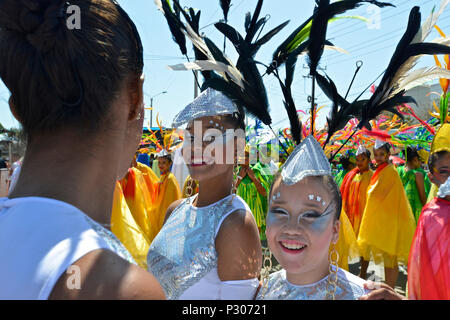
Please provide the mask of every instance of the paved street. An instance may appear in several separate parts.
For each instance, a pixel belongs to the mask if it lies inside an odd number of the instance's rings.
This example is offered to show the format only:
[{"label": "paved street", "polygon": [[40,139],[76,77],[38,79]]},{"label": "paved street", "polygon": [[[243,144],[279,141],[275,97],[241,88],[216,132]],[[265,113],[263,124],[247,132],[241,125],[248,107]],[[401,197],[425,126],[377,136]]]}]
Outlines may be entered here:
[{"label": "paved street", "polygon": [[[367,273],[368,279],[377,282],[383,282],[384,278],[384,267],[381,265],[377,265],[370,261]],[[406,296],[407,276],[407,272],[405,266],[399,266],[399,273],[397,281],[396,287],[394,288],[396,292],[402,295]],[[360,270],[360,263],[357,259],[350,262],[349,267],[349,271],[353,274],[358,275]]]}]

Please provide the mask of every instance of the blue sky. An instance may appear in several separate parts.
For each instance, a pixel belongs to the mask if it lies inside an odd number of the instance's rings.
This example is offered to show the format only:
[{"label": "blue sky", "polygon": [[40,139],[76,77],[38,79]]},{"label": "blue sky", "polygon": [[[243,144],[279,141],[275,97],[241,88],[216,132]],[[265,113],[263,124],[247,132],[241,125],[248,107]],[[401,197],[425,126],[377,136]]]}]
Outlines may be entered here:
[{"label": "blue sky", "polygon": [[[359,20],[342,20],[331,23],[326,37],[337,46],[347,50],[349,54],[327,51],[323,57],[320,65],[336,84],[340,93],[344,96],[354,73],[356,61],[363,60],[363,66],[358,74],[349,96],[350,100],[354,98],[386,68],[394,50],[406,27],[410,9],[415,5],[421,6],[422,22],[427,18],[434,6],[439,7],[440,0],[395,0],[390,2],[398,7],[381,9],[379,19],[380,25],[375,27]],[[150,98],[164,91],[168,92],[154,97],[153,125],[157,125],[155,119],[157,112],[163,125],[169,125],[176,114],[194,98],[194,80],[191,72],[168,70],[167,65],[182,63],[186,61],[182,56],[177,45],[173,42],[165,19],[152,0],[117,0],[136,23],[143,42],[144,50],[146,80],[144,85],[146,106],[150,106]],[[289,24],[257,53],[256,59],[266,64],[270,62],[274,50],[290,33],[313,13],[314,0],[265,0],[261,15],[271,15],[263,32],[266,32],[285,21],[290,20]],[[224,18],[218,0],[180,0],[182,5],[202,10],[200,24],[202,31],[221,48],[223,43],[223,37],[212,24]],[[269,98],[271,115],[274,128],[289,126],[279,85],[272,75],[264,78]],[[311,80],[303,77],[308,74],[305,59],[301,57],[298,61],[293,87],[293,95],[298,109],[308,110],[307,96],[311,93]],[[228,22],[244,34],[244,20],[246,12],[253,12],[257,0],[233,0]],[[9,95],[7,90],[0,80],[0,123],[7,128],[18,127],[18,123],[13,118],[6,103]],[[446,8],[437,23],[445,33],[450,34],[450,7]],[[363,5],[357,9],[350,11],[345,15],[359,15],[371,19],[375,14],[369,5]],[[415,68],[434,65],[434,59],[430,57],[423,57]],[[317,99],[319,106],[329,106],[330,102],[319,89]],[[235,51],[231,44],[227,43],[226,54],[235,62],[237,58]],[[323,124],[329,108],[325,108],[319,115],[319,125]],[[440,36],[434,30],[426,40],[430,41]],[[193,56],[190,42],[188,40],[188,55]],[[147,110],[145,125],[149,123],[150,112]]]}]

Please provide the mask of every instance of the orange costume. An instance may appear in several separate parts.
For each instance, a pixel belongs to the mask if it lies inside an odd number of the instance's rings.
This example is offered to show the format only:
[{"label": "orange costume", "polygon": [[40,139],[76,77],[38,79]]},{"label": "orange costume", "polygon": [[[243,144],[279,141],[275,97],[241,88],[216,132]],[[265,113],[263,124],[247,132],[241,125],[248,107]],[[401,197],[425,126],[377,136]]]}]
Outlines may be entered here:
[{"label": "orange costume", "polygon": [[147,166],[141,163],[137,163],[136,167],[130,168],[126,177],[116,184],[111,222],[111,230],[125,246],[139,265],[146,268],[146,258],[149,246],[162,227],[166,211],[169,205],[173,202],[181,198],[181,193],[174,175],[170,172],[158,178],[154,172]]},{"label": "orange costume", "polygon": [[151,220],[152,227],[151,232],[149,235],[150,244],[162,228],[166,213],[167,210],[170,205],[177,200],[181,199],[181,191],[176,178],[173,173],[170,172],[165,174],[161,174],[160,179],[155,188],[155,192],[153,196],[152,202],[152,206],[149,212],[149,216]]},{"label": "orange costume", "polygon": [[147,186],[145,175],[141,171],[136,168],[130,168],[126,177],[120,181],[116,183],[111,220],[111,231],[117,236],[141,267],[146,268],[147,263],[146,258],[150,244],[149,237],[151,233],[152,224],[148,215],[148,211],[151,207],[151,196]]},{"label": "orange costume", "polygon": [[359,169],[355,168],[348,173],[344,178],[340,191],[342,196],[342,207],[353,227],[356,238],[358,235],[361,221],[364,210],[365,209],[367,192],[368,187],[373,174],[373,171],[369,169],[368,171],[361,173]]}]

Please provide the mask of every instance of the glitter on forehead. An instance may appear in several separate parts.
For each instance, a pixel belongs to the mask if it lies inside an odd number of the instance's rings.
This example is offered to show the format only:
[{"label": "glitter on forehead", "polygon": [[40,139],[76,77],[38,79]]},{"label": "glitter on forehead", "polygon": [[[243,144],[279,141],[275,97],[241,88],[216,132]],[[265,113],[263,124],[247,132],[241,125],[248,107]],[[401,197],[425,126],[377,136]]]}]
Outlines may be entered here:
[{"label": "glitter on forehead", "polygon": [[234,103],[226,96],[222,92],[209,88],[204,91],[193,101],[177,114],[173,120],[172,127],[178,128],[184,124],[196,119],[208,116],[217,116],[233,114],[233,113],[238,112],[238,110]]}]

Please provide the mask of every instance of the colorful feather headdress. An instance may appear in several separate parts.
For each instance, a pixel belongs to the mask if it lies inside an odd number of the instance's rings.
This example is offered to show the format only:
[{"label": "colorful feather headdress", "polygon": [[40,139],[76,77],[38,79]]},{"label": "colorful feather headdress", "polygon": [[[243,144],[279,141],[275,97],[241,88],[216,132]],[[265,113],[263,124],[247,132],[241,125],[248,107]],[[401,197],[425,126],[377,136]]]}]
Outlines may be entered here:
[{"label": "colorful feather headdress", "polygon": [[324,77],[316,72],[317,82],[324,92],[333,102],[331,115],[328,119],[329,136],[335,133],[335,129],[342,128],[350,118],[354,117],[359,120],[358,124],[350,138],[364,127],[369,130],[373,130],[369,122],[377,117],[383,112],[391,112],[403,118],[402,114],[396,107],[410,103],[417,104],[413,98],[404,95],[406,90],[430,80],[445,76],[450,77],[450,71],[438,67],[424,68],[411,71],[421,56],[432,54],[450,54],[449,39],[438,39],[428,43],[424,41],[431,31],[438,18],[450,1],[442,0],[440,9],[432,13],[422,26],[420,26],[421,16],[419,6],[411,9],[407,28],[397,47],[381,80],[370,99],[364,100],[358,100],[362,94],[351,103],[337,93],[336,87],[330,77]]},{"label": "colorful feather headdress", "polygon": [[[235,103],[242,118],[247,114],[254,116],[270,127],[272,121],[269,112],[269,106],[266,89],[254,58],[259,49],[285,26],[286,22],[272,30],[259,39],[255,39],[256,35],[260,32],[267,21],[267,17],[259,18],[261,11],[263,0],[259,0],[253,15],[247,14],[245,22],[246,35],[242,36],[236,29],[226,23],[219,22],[214,25],[234,46],[239,56],[236,65],[208,38],[200,35],[199,28],[200,10],[197,14],[192,8],[185,10],[180,5],[178,0],[173,0],[174,11],[170,8],[168,0],[154,0],[158,7],[165,15],[174,39],[178,44],[183,54],[185,53],[185,41],[187,36],[194,46],[195,61],[168,67],[174,70],[200,70],[204,79],[201,89],[212,88],[223,93]],[[229,0],[220,2],[226,21],[228,15],[228,11],[231,4]],[[181,22],[181,13],[186,22]]]}]

